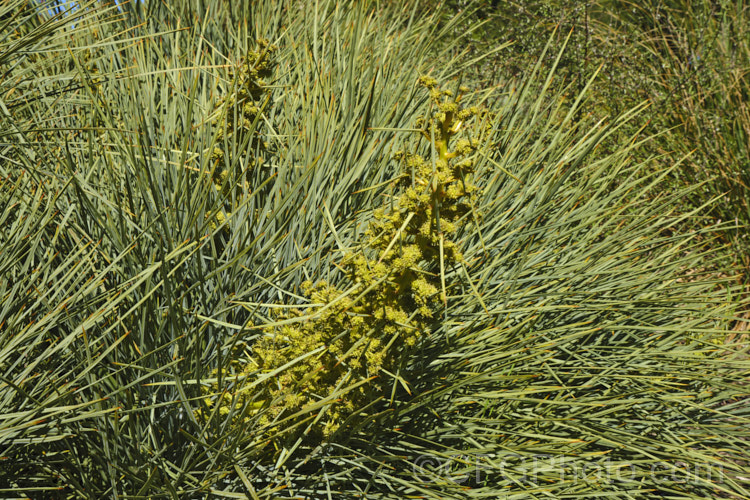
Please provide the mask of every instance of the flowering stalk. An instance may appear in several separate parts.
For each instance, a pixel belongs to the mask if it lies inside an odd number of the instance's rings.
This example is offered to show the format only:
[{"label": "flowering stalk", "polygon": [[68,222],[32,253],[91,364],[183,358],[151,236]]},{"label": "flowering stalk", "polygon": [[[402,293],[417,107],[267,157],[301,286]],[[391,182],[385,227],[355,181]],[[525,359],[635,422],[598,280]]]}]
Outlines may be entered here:
[{"label": "flowering stalk", "polygon": [[[442,303],[440,290],[446,287],[443,278],[445,266],[463,259],[453,240],[479,189],[472,182],[475,149],[480,141],[469,136],[464,126],[481,112],[475,107],[464,109],[460,107],[461,93],[455,99],[450,91],[439,89],[434,79],[423,77],[420,82],[430,93],[436,113],[419,121],[418,126],[436,154],[427,156],[414,152],[399,151],[394,157],[401,164],[402,174],[394,183],[401,193],[391,206],[376,209],[364,242],[358,251],[347,254],[340,265],[354,288],[343,291],[324,281],[302,283],[302,291],[312,302],[323,305],[305,312],[293,310],[285,315],[286,325],[265,328],[265,337],[252,346],[252,356],[242,371],[242,376],[277,371],[294,360],[301,360],[282,370],[274,381],[254,390],[264,391],[261,400],[277,402],[260,419],[269,426],[274,420],[298,413],[303,420],[306,409],[324,407],[325,414],[312,428],[312,434],[328,438],[350,417],[372,402],[383,397],[389,377],[396,377],[408,392],[408,383],[399,375],[409,348],[430,332]],[[235,397],[239,409],[244,399]]]},{"label": "flowering stalk", "polygon": [[[235,91],[220,99],[216,107],[219,114],[214,120],[214,124],[217,128],[217,144],[210,155],[214,165],[211,179],[216,189],[224,196],[230,196],[233,185],[237,187],[238,196],[251,191],[248,179],[242,179],[242,172],[231,174],[231,168],[240,164],[228,158],[233,154],[244,158],[244,153],[236,150],[243,146],[241,151],[249,151],[253,153],[249,158],[249,164],[245,166],[245,172],[263,166],[265,160],[263,153],[268,152],[270,147],[263,139],[258,124],[263,118],[264,108],[270,96],[270,91],[267,81],[273,74],[275,64],[274,57],[278,48],[263,39],[257,41],[258,47],[247,55],[238,66],[230,72],[230,77],[236,78],[236,87]],[[208,224],[212,231],[225,222],[226,218],[225,213],[219,212]],[[227,205],[228,211],[233,208]]]}]

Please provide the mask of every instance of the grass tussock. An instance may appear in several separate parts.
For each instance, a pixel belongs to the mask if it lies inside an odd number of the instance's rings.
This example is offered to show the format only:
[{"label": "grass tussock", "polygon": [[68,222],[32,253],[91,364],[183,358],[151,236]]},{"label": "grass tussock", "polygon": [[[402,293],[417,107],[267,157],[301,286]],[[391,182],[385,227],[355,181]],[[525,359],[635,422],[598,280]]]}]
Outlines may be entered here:
[{"label": "grass tussock", "polygon": [[[732,179],[745,145],[729,138],[742,128],[744,73],[704,72],[700,92],[677,88],[683,106],[666,105],[656,121],[635,93],[615,114],[603,97],[608,69],[570,71],[579,32],[556,31],[508,71],[495,57],[507,48],[496,31],[497,46],[483,51],[474,37],[492,31],[487,5],[433,7],[411,2],[87,2],[67,11],[53,3],[8,0],[0,5],[0,495],[31,498],[745,498],[749,496],[747,346],[728,338],[743,311],[741,220],[724,216],[731,198],[720,184]],[[744,12],[670,19],[676,47],[664,33],[644,38],[627,53],[650,61],[649,51],[676,55],[687,21],[700,18],[713,33],[715,60],[700,52],[704,65],[725,60],[721,50],[739,51],[732,30],[741,28]],[[734,99],[734,123],[710,132],[723,139],[686,157],[688,141],[707,133],[703,123],[712,109]],[[592,32],[604,39],[602,26],[635,27],[636,18],[586,10]],[[677,78],[678,69],[655,73],[665,85]],[[698,178],[697,170],[716,167],[709,179]]]}]

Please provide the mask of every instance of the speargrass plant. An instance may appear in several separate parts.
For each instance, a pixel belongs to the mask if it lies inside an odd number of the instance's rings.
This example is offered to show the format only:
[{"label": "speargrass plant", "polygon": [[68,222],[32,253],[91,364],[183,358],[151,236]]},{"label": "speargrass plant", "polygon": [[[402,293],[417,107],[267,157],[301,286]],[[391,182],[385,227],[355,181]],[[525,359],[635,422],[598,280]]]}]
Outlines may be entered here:
[{"label": "speargrass plant", "polygon": [[55,15],[44,5],[11,0],[0,5],[0,197],[0,494],[48,498],[591,498],[747,498],[748,492],[748,362],[732,346],[717,347],[710,339],[724,336],[738,306],[729,280],[707,270],[718,257],[712,231],[680,232],[693,215],[675,207],[693,188],[655,197],[652,191],[671,171],[633,160],[645,140],[635,136],[607,154],[598,151],[638,110],[616,120],[581,123],[589,86],[551,90],[556,67],[533,66],[524,79],[467,91],[455,78],[477,59],[462,58],[456,20],[409,2],[138,2],[113,7],[94,2]]}]

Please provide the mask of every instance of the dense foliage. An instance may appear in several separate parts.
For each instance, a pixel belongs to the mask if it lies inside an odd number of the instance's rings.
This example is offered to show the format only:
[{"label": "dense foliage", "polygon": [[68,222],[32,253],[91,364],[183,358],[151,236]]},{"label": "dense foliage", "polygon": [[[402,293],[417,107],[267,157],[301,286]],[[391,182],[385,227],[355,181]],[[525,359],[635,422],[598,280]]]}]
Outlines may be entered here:
[{"label": "dense foliage", "polygon": [[[744,313],[746,192],[727,180],[742,168],[747,146],[738,138],[747,88],[742,63],[748,12],[715,2],[698,2],[721,10],[682,10],[676,1],[653,6],[648,23],[605,1],[575,11],[586,21],[583,33],[553,19],[575,7],[569,2],[472,3],[301,1],[262,2],[182,1],[109,5],[93,0],[65,11],[57,3],[7,0],[0,10],[0,495],[24,498],[696,498],[750,497],[748,348],[736,334]],[[687,64],[705,63],[692,85],[676,85],[677,71],[647,73],[653,58],[666,58],[694,35],[696,22],[717,36]],[[615,53],[616,28],[640,39],[617,49],[650,79],[635,89],[613,86],[614,68],[597,69],[588,58]],[[720,119],[713,133],[722,146],[703,146],[705,121],[731,100],[732,126]],[[720,70],[720,47],[738,51],[734,77]],[[652,21],[662,23],[661,12],[669,12],[669,34],[654,35]],[[508,47],[510,25],[521,43]]]}]

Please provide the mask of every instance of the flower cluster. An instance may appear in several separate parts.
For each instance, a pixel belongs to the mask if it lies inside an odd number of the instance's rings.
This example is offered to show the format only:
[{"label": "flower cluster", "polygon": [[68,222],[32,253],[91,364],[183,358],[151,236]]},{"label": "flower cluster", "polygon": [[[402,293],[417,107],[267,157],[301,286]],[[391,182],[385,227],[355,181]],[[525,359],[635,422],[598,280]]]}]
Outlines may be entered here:
[{"label": "flower cluster", "polygon": [[372,221],[358,250],[346,254],[340,265],[352,286],[345,291],[324,282],[302,284],[302,291],[314,306],[285,313],[277,326],[265,328],[264,337],[253,345],[251,359],[246,363],[242,377],[282,370],[273,383],[255,389],[265,393],[253,397],[274,402],[261,418],[268,426],[275,420],[297,414],[300,420],[319,416],[309,434],[327,438],[351,417],[362,415],[366,407],[391,392],[393,386],[408,387],[408,382],[400,377],[409,349],[431,330],[445,301],[445,269],[463,259],[454,239],[479,190],[472,182],[474,159],[479,142],[470,135],[465,125],[482,113],[477,107],[463,109],[460,104],[463,87],[456,99],[451,92],[438,89],[436,81],[423,77],[420,82],[430,93],[435,111],[417,123],[430,149],[424,154],[403,151],[395,154],[403,172],[394,182],[399,194],[388,206],[374,211]]},{"label": "flower cluster", "polygon": [[[232,142],[240,146],[245,140],[249,140],[247,148],[254,152],[260,144],[262,150],[268,148],[267,143],[263,142],[258,130],[257,124],[262,118],[262,112],[270,93],[267,79],[273,75],[275,64],[274,58],[277,48],[266,40],[257,40],[258,47],[247,55],[236,68],[230,70],[229,75],[235,82],[235,90],[218,101],[217,109],[221,111],[214,120],[214,124],[218,127],[217,145],[214,149],[212,157],[217,160],[223,160],[226,154],[225,145]],[[253,164],[262,164],[262,158],[252,158]],[[252,134],[250,138],[245,137],[247,133]]]},{"label": "flower cluster", "polygon": [[[253,168],[262,166],[265,162],[264,154],[270,151],[270,145],[262,138],[263,114],[270,92],[268,81],[272,76],[275,66],[274,58],[277,48],[266,40],[257,40],[257,48],[249,53],[237,66],[229,71],[229,76],[235,83],[234,90],[219,100],[216,107],[216,115],[213,122],[217,129],[217,140],[210,157],[214,163],[212,181],[217,190],[228,197],[234,185],[239,195],[250,190],[249,179],[247,173]],[[232,159],[249,157],[248,164],[243,165],[245,176],[239,169],[241,163]],[[210,226],[213,231],[222,221],[210,221]],[[246,155],[247,150],[253,154]]]}]

